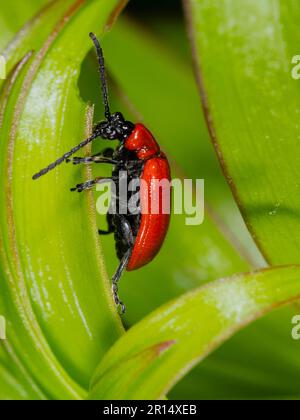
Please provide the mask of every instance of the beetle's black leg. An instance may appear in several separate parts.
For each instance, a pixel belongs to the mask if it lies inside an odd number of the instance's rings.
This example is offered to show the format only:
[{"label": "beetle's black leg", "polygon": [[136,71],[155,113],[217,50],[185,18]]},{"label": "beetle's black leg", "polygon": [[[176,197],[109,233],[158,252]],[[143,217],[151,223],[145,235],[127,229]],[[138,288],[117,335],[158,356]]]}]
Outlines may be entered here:
[{"label": "beetle's black leg", "polygon": [[112,279],[112,288],[115,304],[120,308],[121,314],[124,314],[126,310],[124,303],[120,299],[118,293],[118,283],[121,277],[123,272],[126,268],[129,262],[132,252],[134,241],[132,230],[130,225],[128,221],[125,217],[119,216],[118,215],[120,224],[119,228],[120,228],[122,236],[127,244],[128,248],[121,260],[119,265]]},{"label": "beetle's black leg", "polygon": [[114,232],[114,229],[110,230],[110,228],[107,229],[109,230],[103,231],[105,230],[98,229],[99,236],[100,235],[108,235]]},{"label": "beetle's black leg", "polygon": [[80,192],[91,189],[92,188],[97,184],[112,182],[118,179],[119,178],[107,177],[109,178],[102,177],[98,177],[96,178],[83,183],[77,184],[76,187],[72,188],[71,191],[75,191]]},{"label": "beetle's black leg", "polygon": [[81,163],[86,164],[94,162],[97,163],[104,163],[117,164],[118,160],[113,158],[114,150],[111,148],[107,148],[102,151],[94,155],[85,157],[75,157],[70,159],[66,159],[67,163],[71,162],[75,165]]},{"label": "beetle's black leg", "polygon": [[93,155],[95,156],[79,157],[75,157],[68,160],[65,162],[71,162],[75,165],[81,164],[98,163],[116,164],[119,162],[118,161],[108,158],[103,157],[98,155]]},{"label": "beetle's black leg", "polygon": [[110,147],[108,147],[104,149],[98,154],[101,155],[106,158],[113,158],[114,154],[114,149]]},{"label": "beetle's black leg", "polygon": [[126,308],[124,304],[120,299],[118,293],[118,282],[123,272],[126,268],[130,259],[132,248],[130,248],[124,255],[116,272],[112,279],[112,289],[115,303],[120,309],[121,314],[125,314]]},{"label": "beetle's black leg", "polygon": [[112,220],[112,215],[109,213],[107,213],[107,219],[108,229],[106,231],[99,229],[98,232],[101,235],[107,235],[113,233],[115,231],[115,227]]}]

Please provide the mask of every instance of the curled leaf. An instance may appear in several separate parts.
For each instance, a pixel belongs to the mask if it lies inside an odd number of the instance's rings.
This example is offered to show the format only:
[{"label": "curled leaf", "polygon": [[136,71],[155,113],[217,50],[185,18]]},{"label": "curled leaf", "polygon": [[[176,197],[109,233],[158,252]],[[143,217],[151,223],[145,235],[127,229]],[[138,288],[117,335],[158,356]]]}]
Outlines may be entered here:
[{"label": "curled leaf", "polygon": [[[291,266],[257,272],[220,280],[209,284],[197,290],[190,292],[158,309],[136,325],[118,340],[101,362],[94,377],[90,396],[102,398],[102,388],[97,386],[105,375],[106,386],[111,379],[108,373],[118,366],[122,373],[122,363],[131,357],[160,342],[174,341],[172,347],[158,358],[150,369],[145,368],[134,381],[130,389],[122,394],[116,393],[116,388],[111,387],[111,392],[105,394],[105,398],[113,399],[117,394],[119,398],[130,398],[158,399],[163,397],[181,377],[187,373],[193,366],[213,352],[216,348],[240,329],[277,307],[299,299],[300,293],[299,277],[300,273],[300,266]],[[125,380],[125,370],[123,376],[119,376],[119,383]]]}]

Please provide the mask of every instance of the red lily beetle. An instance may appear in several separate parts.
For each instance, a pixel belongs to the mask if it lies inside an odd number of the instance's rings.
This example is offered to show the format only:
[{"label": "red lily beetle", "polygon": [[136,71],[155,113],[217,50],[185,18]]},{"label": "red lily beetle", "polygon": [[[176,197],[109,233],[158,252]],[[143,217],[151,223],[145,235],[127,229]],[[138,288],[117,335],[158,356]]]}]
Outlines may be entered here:
[{"label": "red lily beetle", "polygon": [[[120,112],[111,114],[109,105],[103,52],[99,42],[94,34],[90,32],[90,37],[94,43],[98,58],[105,113],[105,120],[95,125],[92,135],[51,164],[34,175],[33,180],[38,179],[65,161],[75,164],[108,163],[114,165],[111,178],[97,178],[78,185],[70,190],[80,192],[87,190],[100,183],[110,180],[115,182],[116,192],[114,207],[116,211],[107,213],[108,230],[99,230],[100,234],[114,233],[117,253],[120,263],[112,279],[112,287],[115,303],[120,308],[121,313],[125,313],[125,306],[118,296],[118,283],[124,270],[135,270],[149,263],[158,253],[164,241],[168,229],[170,218],[170,212],[163,211],[162,202],[167,199],[170,205],[170,183],[171,179],[169,163],[153,136],[143,124],[134,124],[130,121],[126,121]],[[118,211],[120,202],[119,191],[119,175],[121,171],[126,173],[128,180],[136,178],[141,180],[139,195],[139,205],[136,213],[130,214]],[[119,140],[120,144],[115,150],[108,148],[98,154],[88,157],[69,157],[98,137],[108,140]],[[158,182],[163,180],[169,181],[168,189],[160,189],[157,194],[153,194],[153,189]],[[152,208],[160,209],[152,213]],[[151,204],[150,210],[144,210]],[[128,207],[128,200],[125,206]]]}]

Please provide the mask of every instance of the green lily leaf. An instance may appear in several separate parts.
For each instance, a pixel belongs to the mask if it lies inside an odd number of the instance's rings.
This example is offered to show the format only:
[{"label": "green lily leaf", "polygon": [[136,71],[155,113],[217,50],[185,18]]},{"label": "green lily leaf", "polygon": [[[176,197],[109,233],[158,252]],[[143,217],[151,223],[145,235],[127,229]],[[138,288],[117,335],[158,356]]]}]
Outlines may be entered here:
[{"label": "green lily leaf", "polygon": [[[101,399],[109,399],[111,394],[114,399],[123,399],[125,393],[134,397],[137,383],[141,381],[141,375],[143,376],[150,372],[152,369],[153,364],[159,362],[159,358],[171,347],[175,344],[172,340],[166,342],[160,343],[148,348],[141,352],[125,360],[123,360],[121,366],[116,365],[115,367],[109,370],[109,372],[102,377],[97,386],[95,392],[92,392],[89,398],[99,400],[99,389]],[[166,399],[163,395],[160,399]]]},{"label": "green lily leaf", "polygon": [[263,399],[268,400],[276,398],[280,399],[284,396],[299,396],[299,383],[300,367],[299,354],[300,342],[292,339],[291,332],[293,327],[292,320],[295,315],[299,314],[299,308],[295,304],[272,312],[265,317],[256,321],[227,341],[215,352],[198,365],[174,387],[169,394],[170,399],[185,399],[232,400],[239,399],[244,400]]},{"label": "green lily leaf", "polygon": [[[1,371],[0,388],[0,398],[4,400],[21,399],[30,399],[45,398],[45,396],[38,390],[30,377],[24,371],[20,362],[16,357],[12,348],[10,348],[7,342],[4,345],[2,341],[0,344],[0,367]],[[17,0],[13,2],[2,4],[0,12],[1,31],[0,34],[0,51],[27,20],[48,1],[42,0],[35,0],[28,2]],[[29,24],[27,24],[23,31],[29,30]],[[11,68],[7,62],[7,73]],[[5,55],[6,61],[8,58],[7,49]],[[4,83],[1,79],[0,84]]]},{"label": "green lily leaf", "polygon": [[[0,145],[3,162],[0,175],[2,208],[0,213],[1,233],[1,290],[0,313],[6,316],[8,340],[17,356],[37,384],[52,398],[82,398],[92,373],[101,356],[122,333],[123,328],[112,301],[109,280],[106,274],[98,242],[93,197],[88,194],[83,197],[76,195],[71,196],[69,189],[89,173],[65,167],[37,182],[32,181],[32,174],[88,135],[86,124],[86,105],[80,97],[77,85],[81,64],[91,45],[88,33],[93,29],[99,34],[112,23],[124,2],[113,0],[104,2],[97,0],[91,1],[77,0],[63,14],[59,1],[58,16],[50,32],[42,29],[37,51],[26,55],[12,70],[3,88],[1,102],[3,140]],[[30,37],[36,37],[39,28],[47,24],[48,13],[44,13],[25,36],[26,45],[31,45]],[[22,45],[17,42],[17,48],[23,49]],[[69,199],[65,200],[65,194],[70,194]]]},{"label": "green lily leaf", "polygon": [[[39,51],[43,45],[62,15],[67,13],[71,6],[74,2],[71,0],[67,0],[63,2],[59,1],[53,1],[49,3],[36,14],[16,35],[5,47],[2,53],[6,60],[7,74],[11,72],[16,63],[22,59],[29,51]],[[1,85],[5,82],[1,80]]]},{"label": "green lily leaf", "polygon": [[216,148],[225,172],[249,228],[268,261],[274,264],[299,263],[300,202],[299,197],[299,95],[298,82],[292,78],[292,57],[299,53],[300,36],[297,27],[300,16],[300,4],[292,0],[282,1],[278,0],[261,2],[248,0],[241,2],[230,0],[224,2],[205,0],[187,0],[186,5],[191,28],[198,74],[207,117]]},{"label": "green lily leaf", "polygon": [[12,2],[5,2],[1,4],[0,19],[0,25],[1,29],[0,36],[0,52],[5,47],[8,42],[23,25],[41,8],[48,3],[48,0],[31,0],[30,2],[22,0],[15,0]]},{"label": "green lily leaf", "polygon": [[28,373],[24,368],[21,361],[17,358],[15,353],[7,341],[1,341],[0,346],[0,400],[35,400],[46,399],[45,395],[39,388]]},{"label": "green lily leaf", "polygon": [[18,383],[13,375],[6,369],[2,366],[0,366],[0,384],[1,396],[1,400],[14,400],[25,399],[23,400],[33,399],[33,397],[25,388],[21,387],[19,383]]},{"label": "green lily leaf", "polygon": [[[181,377],[197,363],[206,357],[226,340],[239,330],[258,318],[277,307],[299,299],[300,293],[299,277],[300,273],[300,266],[293,266],[260,271],[217,281],[184,295],[178,299],[163,306],[136,325],[118,340],[101,362],[98,368],[92,383],[92,388],[89,399],[161,399]],[[141,352],[149,352],[151,347],[166,342],[173,343],[167,349],[137,373],[129,388],[128,383],[127,370],[134,369],[134,365]],[[115,368],[118,368],[118,382],[115,381]]]}]

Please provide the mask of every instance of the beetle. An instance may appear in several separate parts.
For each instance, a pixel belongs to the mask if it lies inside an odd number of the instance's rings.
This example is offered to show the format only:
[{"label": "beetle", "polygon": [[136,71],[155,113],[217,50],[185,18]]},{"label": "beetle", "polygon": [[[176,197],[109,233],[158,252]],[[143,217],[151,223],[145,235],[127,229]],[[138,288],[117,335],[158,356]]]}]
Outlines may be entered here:
[{"label": "beetle", "polygon": [[[111,178],[103,178],[99,177],[77,185],[70,190],[80,192],[90,189],[97,184],[109,181],[115,182],[116,192],[114,207],[115,211],[107,213],[108,230],[99,230],[99,234],[114,234],[117,254],[120,261],[119,265],[112,279],[112,288],[114,300],[121,313],[125,312],[125,305],[120,299],[118,293],[118,283],[124,270],[133,271],[149,263],[158,253],[163,243],[167,233],[170,220],[170,211],[163,211],[162,206],[163,199],[170,203],[170,185],[171,177],[169,161],[160,149],[159,145],[149,130],[141,123],[134,124],[123,117],[122,113],[118,112],[112,114],[110,110],[103,51],[99,41],[93,32],[89,34],[94,44],[99,64],[100,79],[104,106],[104,113],[105,119],[95,125],[91,136],[82,142],[33,176],[34,181],[46,174],[65,161],[75,164],[106,163],[114,165]],[[136,212],[132,214],[127,212],[120,212],[120,196],[119,196],[121,173],[126,175],[128,181],[134,179],[142,180],[138,194],[139,205]],[[120,140],[117,149],[107,148],[95,155],[86,157],[70,157],[76,152],[97,138],[101,138],[105,140]],[[157,195],[153,193],[153,189],[157,188],[155,183],[166,179],[169,183],[167,189],[159,190]],[[128,209],[129,197],[126,203],[126,210]],[[148,209],[149,202],[152,206]],[[154,207],[157,211],[151,211]]]}]

